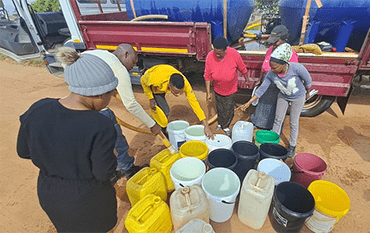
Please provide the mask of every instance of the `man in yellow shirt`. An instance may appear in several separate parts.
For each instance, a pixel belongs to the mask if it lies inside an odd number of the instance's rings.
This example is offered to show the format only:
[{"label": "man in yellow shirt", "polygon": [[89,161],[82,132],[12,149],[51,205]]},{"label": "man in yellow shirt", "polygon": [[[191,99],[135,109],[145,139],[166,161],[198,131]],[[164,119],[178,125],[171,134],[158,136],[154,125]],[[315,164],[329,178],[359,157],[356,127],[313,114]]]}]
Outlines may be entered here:
[{"label": "man in yellow shirt", "polygon": [[156,65],[147,70],[141,78],[141,83],[145,94],[149,100],[150,106],[153,110],[157,104],[164,112],[168,117],[170,109],[166,100],[165,99],[165,93],[171,93],[177,97],[184,93],[191,107],[198,118],[204,126],[204,132],[206,136],[213,139],[213,134],[209,126],[204,113],[199,104],[190,84],[184,75],[179,71],[173,67],[169,65]]}]

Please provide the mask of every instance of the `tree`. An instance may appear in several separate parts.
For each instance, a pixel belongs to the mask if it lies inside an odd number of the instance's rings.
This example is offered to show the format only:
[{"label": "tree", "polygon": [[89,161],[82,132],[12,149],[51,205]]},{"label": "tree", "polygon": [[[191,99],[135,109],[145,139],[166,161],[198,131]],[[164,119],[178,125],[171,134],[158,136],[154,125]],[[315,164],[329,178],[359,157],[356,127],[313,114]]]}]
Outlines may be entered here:
[{"label": "tree", "polygon": [[4,7],[3,0],[0,0],[0,7]]},{"label": "tree", "polygon": [[60,7],[59,2],[58,0],[38,0],[31,4],[32,9],[37,12],[52,12],[59,11]]}]

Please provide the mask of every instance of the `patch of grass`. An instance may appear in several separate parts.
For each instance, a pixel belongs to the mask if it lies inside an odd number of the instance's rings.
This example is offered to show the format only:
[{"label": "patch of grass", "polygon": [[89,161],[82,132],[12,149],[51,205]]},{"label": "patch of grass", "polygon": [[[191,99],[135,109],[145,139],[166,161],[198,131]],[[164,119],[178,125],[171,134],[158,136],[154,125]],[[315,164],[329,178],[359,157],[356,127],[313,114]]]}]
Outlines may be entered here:
[{"label": "patch of grass", "polygon": [[4,61],[15,64],[21,64],[25,66],[39,67],[43,67],[44,65],[42,64],[43,60],[41,59],[35,59],[24,61],[19,63],[17,62],[13,59],[5,55],[0,53],[0,61]]}]

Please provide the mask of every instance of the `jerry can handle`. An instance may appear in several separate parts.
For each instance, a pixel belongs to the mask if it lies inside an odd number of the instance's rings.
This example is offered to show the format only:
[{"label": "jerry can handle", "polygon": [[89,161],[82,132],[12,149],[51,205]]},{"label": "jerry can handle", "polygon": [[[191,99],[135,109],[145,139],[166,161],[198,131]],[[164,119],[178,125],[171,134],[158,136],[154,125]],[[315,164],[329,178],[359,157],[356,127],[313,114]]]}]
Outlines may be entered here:
[{"label": "jerry can handle", "polygon": [[141,179],[136,183],[141,184],[144,179],[147,179],[148,176],[152,176],[153,174],[153,173],[157,172],[157,169],[155,168],[150,168],[149,172],[142,177],[141,178]]},{"label": "jerry can handle", "polygon": [[136,220],[139,221],[140,221],[140,220],[150,209],[154,207],[154,205],[159,203],[161,201],[160,197],[155,197],[154,200],[155,203],[150,205],[146,207],[144,211],[142,213],[141,212],[139,216],[137,216]]}]

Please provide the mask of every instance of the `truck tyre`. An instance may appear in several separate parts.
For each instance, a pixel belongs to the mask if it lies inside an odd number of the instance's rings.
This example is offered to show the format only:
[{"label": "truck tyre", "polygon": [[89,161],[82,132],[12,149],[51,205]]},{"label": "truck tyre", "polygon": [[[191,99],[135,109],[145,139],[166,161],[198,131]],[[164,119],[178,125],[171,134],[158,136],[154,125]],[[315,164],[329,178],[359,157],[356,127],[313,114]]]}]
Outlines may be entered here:
[{"label": "truck tyre", "polygon": [[326,96],[319,95],[315,96],[305,103],[305,104],[301,113],[301,116],[304,117],[314,117],[319,115],[325,111],[330,108],[335,99],[335,96]]}]

